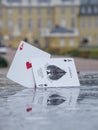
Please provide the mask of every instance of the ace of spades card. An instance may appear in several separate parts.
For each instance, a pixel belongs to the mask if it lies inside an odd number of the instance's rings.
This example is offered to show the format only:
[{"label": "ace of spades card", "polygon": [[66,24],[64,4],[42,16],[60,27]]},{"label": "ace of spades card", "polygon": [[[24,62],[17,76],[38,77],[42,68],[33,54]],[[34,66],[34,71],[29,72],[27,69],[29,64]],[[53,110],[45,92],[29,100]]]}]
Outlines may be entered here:
[{"label": "ace of spades card", "polygon": [[35,59],[33,58],[31,61],[33,67],[32,67],[34,75],[36,85],[38,88],[43,87],[61,87],[76,86],[80,86],[80,85],[76,69],[75,65],[74,60],[73,58],[52,58],[48,59],[44,58],[40,60],[39,58]]}]

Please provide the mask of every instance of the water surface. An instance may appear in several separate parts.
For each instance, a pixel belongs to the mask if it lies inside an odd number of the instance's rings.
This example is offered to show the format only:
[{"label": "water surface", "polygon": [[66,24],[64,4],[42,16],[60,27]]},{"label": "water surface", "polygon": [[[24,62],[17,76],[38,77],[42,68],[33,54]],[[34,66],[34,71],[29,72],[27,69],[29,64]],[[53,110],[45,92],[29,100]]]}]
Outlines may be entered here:
[{"label": "water surface", "polygon": [[6,78],[6,71],[2,72],[0,72],[0,130],[98,130],[98,73],[92,72],[84,72],[79,74],[79,78],[81,85],[78,89],[78,87],[58,88],[38,89],[36,90],[32,89],[28,89],[15,83],[11,81]]}]

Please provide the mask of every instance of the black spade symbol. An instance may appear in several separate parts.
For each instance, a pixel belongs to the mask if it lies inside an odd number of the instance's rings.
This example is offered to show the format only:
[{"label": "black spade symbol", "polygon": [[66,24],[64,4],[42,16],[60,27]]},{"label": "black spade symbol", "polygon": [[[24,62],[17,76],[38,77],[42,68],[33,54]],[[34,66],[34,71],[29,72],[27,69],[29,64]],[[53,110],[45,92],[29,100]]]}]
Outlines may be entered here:
[{"label": "black spade symbol", "polygon": [[59,105],[65,102],[67,100],[65,99],[61,96],[57,94],[52,94],[52,96],[51,94],[47,100],[47,105]]},{"label": "black spade symbol", "polygon": [[54,80],[58,80],[59,79],[66,74],[66,72],[60,68],[54,65],[51,65],[47,66],[47,74],[49,78],[49,79]]}]

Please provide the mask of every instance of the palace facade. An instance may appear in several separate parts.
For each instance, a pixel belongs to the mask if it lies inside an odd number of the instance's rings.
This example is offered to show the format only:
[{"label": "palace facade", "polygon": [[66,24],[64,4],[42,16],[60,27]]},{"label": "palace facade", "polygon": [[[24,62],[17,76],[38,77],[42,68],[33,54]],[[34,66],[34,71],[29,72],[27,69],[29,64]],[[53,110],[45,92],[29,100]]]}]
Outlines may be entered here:
[{"label": "palace facade", "polygon": [[88,44],[91,45],[97,45],[98,43],[98,4],[97,0],[55,0],[4,0],[0,0],[0,37],[3,38],[3,39],[7,46],[17,47],[20,41],[25,39],[26,38],[27,38],[29,43],[38,45],[39,46],[44,48],[51,47],[64,47],[68,48],[79,47],[83,39],[88,39]]}]

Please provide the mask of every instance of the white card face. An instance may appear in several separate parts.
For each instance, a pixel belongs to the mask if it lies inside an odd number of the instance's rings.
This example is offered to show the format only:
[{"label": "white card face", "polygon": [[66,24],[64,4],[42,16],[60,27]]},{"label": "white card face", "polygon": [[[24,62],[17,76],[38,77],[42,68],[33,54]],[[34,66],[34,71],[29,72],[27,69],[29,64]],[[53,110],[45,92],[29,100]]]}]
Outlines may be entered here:
[{"label": "white card face", "polygon": [[70,58],[54,58],[48,59],[44,58],[43,60],[37,59],[32,59],[32,66],[35,80],[37,88],[38,87],[63,87],[67,86],[65,87],[72,86],[80,86],[80,85],[76,69],[74,61],[74,59]]},{"label": "white card face", "polygon": [[15,56],[8,72],[7,75],[8,78],[16,82],[17,83],[21,84],[23,86],[30,88],[34,87],[35,85],[33,74],[31,68],[32,68],[32,64],[28,61],[32,58],[30,57],[40,57],[40,59],[43,57],[50,58],[50,54],[47,53],[35,47],[34,47],[31,45],[23,41],[22,40],[16,52]]}]

